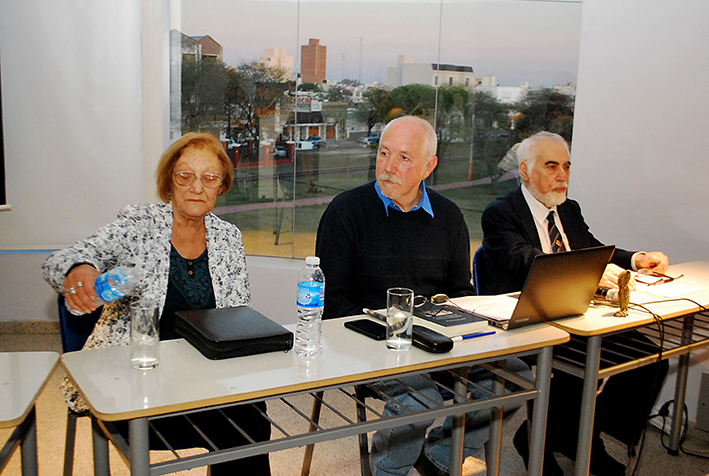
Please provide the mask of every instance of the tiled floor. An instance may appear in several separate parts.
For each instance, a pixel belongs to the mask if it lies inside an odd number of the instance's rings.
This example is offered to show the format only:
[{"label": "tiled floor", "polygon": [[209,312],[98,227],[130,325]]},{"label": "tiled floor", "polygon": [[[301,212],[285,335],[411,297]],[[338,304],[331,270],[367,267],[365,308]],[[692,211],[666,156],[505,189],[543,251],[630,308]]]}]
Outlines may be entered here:
[{"label": "tiled floor", "polygon": [[[43,391],[37,404],[38,436],[40,475],[62,475],[66,412],[64,404],[57,387],[62,376],[58,370]],[[660,442],[660,433],[654,426],[649,426],[639,465],[635,474],[639,476],[666,476],[673,475],[692,476],[709,475],[709,460],[683,453],[675,457],[669,455]],[[331,475],[358,476],[359,472],[357,440],[352,437],[317,445],[311,472],[312,476]],[[0,351],[62,350],[58,334],[0,334]],[[500,474],[506,476],[521,476],[525,473],[521,459],[516,453],[511,442],[512,434],[524,417],[524,412],[519,412],[504,426],[502,464]],[[86,417],[79,420],[75,458],[75,475],[93,475],[91,449],[90,424]],[[298,448],[271,454],[272,471],[274,476],[299,476],[302,462],[303,448]],[[692,431],[683,446],[685,450],[704,454],[709,458],[709,438],[703,431]],[[129,470],[112,449],[111,459],[113,475],[129,475]],[[484,463],[469,458],[464,467],[464,475],[483,474]],[[21,476],[19,455],[17,451],[2,476]],[[607,448],[620,461],[628,461],[622,446],[608,439]],[[573,462],[559,455],[558,460],[567,475],[573,474]],[[0,445],[4,443],[11,430],[0,430]],[[205,474],[204,470],[199,468],[181,474],[200,475]],[[150,456],[157,459],[165,456],[158,453]],[[413,469],[408,476],[418,475]],[[268,411],[279,411],[275,408]]]}]

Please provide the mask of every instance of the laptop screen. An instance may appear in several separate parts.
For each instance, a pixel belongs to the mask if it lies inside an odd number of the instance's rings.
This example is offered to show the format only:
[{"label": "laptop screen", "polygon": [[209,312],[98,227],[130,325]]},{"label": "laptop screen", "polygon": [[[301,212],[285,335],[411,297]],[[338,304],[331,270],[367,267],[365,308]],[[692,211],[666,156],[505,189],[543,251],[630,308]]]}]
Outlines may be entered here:
[{"label": "laptop screen", "polygon": [[522,290],[509,320],[490,321],[492,324],[505,329],[509,329],[582,314],[587,310],[615,246],[604,246],[536,256],[533,262]]}]

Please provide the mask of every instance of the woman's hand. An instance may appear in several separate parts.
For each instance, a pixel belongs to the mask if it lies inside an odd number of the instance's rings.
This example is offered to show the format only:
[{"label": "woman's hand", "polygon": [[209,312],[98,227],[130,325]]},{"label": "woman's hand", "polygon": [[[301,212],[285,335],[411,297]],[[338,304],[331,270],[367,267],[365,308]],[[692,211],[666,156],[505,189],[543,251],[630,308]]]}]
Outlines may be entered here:
[{"label": "woman's hand", "polygon": [[63,282],[65,300],[72,309],[89,313],[98,307],[95,302],[99,299],[94,288],[94,283],[96,278],[101,273],[91,265],[85,264],[76,267],[67,275]]}]

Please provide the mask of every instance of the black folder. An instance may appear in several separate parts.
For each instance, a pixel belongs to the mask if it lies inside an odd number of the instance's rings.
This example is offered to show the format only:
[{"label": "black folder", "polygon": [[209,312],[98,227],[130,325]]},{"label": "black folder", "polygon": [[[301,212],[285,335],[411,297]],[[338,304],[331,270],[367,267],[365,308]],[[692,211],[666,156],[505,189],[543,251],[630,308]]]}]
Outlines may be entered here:
[{"label": "black folder", "polygon": [[176,311],[176,333],[183,337],[202,353],[205,357],[214,360],[278,351],[289,351],[293,346],[293,333],[252,308],[244,306],[227,308]]}]

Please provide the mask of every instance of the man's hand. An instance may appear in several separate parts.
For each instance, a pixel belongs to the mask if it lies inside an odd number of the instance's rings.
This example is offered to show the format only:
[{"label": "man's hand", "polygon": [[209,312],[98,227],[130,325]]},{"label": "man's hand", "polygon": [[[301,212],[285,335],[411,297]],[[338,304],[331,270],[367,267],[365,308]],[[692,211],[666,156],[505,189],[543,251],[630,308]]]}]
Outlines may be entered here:
[{"label": "man's hand", "polygon": [[663,252],[651,252],[649,253],[640,253],[635,256],[635,269],[649,269],[663,274],[668,268],[668,258]]},{"label": "man's hand", "polygon": [[[611,289],[614,288],[618,288],[618,277],[624,269],[614,264],[608,264],[599,283],[599,286]],[[632,276],[628,284],[630,290],[635,290],[637,284],[634,278]]]}]

